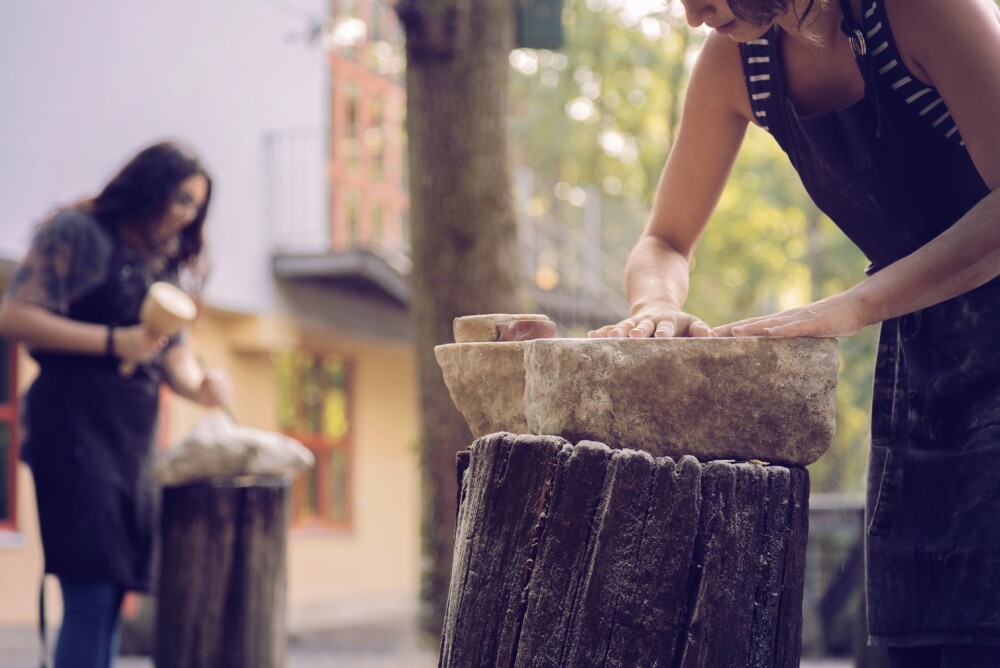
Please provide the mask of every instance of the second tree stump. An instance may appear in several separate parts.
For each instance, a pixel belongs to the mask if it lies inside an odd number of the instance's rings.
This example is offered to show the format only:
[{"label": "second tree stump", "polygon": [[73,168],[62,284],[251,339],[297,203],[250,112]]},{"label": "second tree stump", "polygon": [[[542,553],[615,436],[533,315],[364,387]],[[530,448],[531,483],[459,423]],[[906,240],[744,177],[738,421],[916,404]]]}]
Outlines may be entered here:
[{"label": "second tree stump", "polygon": [[280,477],[248,477],[242,479],[203,481],[163,489],[161,571],[157,611],[156,667],[163,668],[279,668],[285,665],[286,649],[285,607],[288,518],[288,482]]}]

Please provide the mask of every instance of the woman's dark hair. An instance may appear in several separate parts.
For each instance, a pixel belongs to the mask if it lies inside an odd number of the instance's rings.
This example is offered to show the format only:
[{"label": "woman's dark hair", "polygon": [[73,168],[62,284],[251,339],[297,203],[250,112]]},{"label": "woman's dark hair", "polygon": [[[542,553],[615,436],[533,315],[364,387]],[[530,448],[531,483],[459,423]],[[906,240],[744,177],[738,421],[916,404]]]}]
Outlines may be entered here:
[{"label": "woman's dark hair", "polygon": [[[182,182],[192,176],[200,174],[206,179],[208,186],[206,198],[193,221],[181,233],[178,246],[167,254],[165,271],[171,273],[184,269],[203,274],[205,269],[200,266],[200,257],[204,244],[203,229],[211,198],[212,180],[196,154],[190,149],[176,142],[161,142],[145,148],[130,160],[107,184],[99,194],[83,205],[99,222],[121,231],[127,228],[136,228],[147,241],[151,252],[164,251],[156,244],[157,231],[172,204]],[[204,278],[189,276],[199,284]]]},{"label": "woman's dark hair", "polygon": [[[787,11],[790,0],[729,0],[729,7],[738,18],[749,23],[762,26],[770,23],[777,15]],[[801,28],[805,20],[814,7],[816,0],[808,0],[797,25]]]}]

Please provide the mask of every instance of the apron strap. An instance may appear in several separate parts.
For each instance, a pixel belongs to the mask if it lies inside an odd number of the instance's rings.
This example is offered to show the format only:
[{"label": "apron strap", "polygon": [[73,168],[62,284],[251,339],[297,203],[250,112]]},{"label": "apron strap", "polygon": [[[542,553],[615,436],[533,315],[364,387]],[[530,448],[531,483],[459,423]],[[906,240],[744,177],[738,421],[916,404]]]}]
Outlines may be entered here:
[{"label": "apron strap", "polygon": [[865,83],[866,91],[870,93],[873,99],[876,117],[876,138],[882,138],[882,106],[878,92],[875,88],[876,80],[873,66],[868,56],[868,47],[862,23],[858,22],[855,18],[851,0],[839,0],[843,16],[840,26],[841,30],[847,37]]},{"label": "apron strap", "polygon": [[45,574],[43,573],[41,577],[39,596],[39,624],[40,650],[40,668],[47,668],[48,660],[47,627],[45,608]]}]

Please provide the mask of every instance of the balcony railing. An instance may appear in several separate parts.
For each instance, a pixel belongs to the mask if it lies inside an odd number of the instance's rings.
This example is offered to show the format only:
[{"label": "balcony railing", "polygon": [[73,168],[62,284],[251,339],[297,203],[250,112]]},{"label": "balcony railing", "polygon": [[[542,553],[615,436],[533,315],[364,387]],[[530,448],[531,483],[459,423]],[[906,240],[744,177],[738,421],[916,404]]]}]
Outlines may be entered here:
[{"label": "balcony railing", "polygon": [[264,138],[265,154],[267,215],[273,252],[277,254],[326,252],[330,243],[328,188],[325,177],[328,157],[326,132],[319,128],[301,128],[268,133]]},{"label": "balcony railing", "polygon": [[[270,133],[267,137],[267,198],[275,272],[284,279],[321,278],[376,287],[405,306],[409,300],[410,249],[401,235],[333,234],[329,204],[330,183],[326,182],[328,153],[326,133],[318,129]],[[528,216],[522,195],[528,173],[520,169],[516,176],[518,195],[516,199],[525,283],[530,289],[536,308],[557,321],[563,334],[576,336],[587,329],[619,319],[629,312],[622,290],[623,261],[606,252],[601,245],[602,208],[600,195],[592,192],[587,194],[587,204],[578,212],[572,225],[552,215]]]}]

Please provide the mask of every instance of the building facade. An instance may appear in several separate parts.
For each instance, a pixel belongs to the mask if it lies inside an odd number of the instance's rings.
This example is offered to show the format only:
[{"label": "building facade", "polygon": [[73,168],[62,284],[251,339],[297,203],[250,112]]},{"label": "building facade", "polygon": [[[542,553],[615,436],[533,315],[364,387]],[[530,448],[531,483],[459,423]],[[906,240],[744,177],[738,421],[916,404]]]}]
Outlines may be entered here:
[{"label": "building facade", "polygon": [[[390,30],[387,3],[375,3],[386,28],[369,19],[365,34],[338,50],[347,15],[333,15],[325,0],[285,3],[268,0],[180,0],[163,6],[100,0],[82,5],[44,0],[0,6],[0,79],[5,101],[0,107],[0,170],[5,184],[0,209],[0,283],[5,284],[29,245],[33,228],[54,208],[96,191],[137,148],[164,138],[178,138],[197,148],[216,180],[206,237],[213,267],[201,315],[191,331],[192,343],[211,364],[228,368],[236,389],[232,409],[242,425],[293,434],[316,453],[317,467],[295,483],[288,565],[288,618],[291,631],[415,613],[419,584],[419,480],[415,373],[405,306],[405,173],[402,161],[402,90],[398,75],[379,71],[363,53],[376,54],[375,30]],[[0,627],[34,626],[42,560],[30,472],[18,462],[17,401],[36,371],[26,351],[4,340],[0,348]],[[161,437],[164,446],[183,437],[205,412],[164,391]],[[48,587],[54,623],[60,614],[56,586]]]}]

